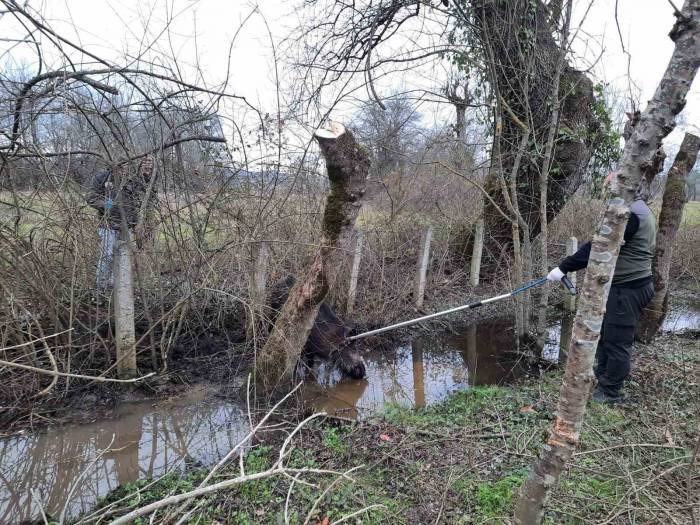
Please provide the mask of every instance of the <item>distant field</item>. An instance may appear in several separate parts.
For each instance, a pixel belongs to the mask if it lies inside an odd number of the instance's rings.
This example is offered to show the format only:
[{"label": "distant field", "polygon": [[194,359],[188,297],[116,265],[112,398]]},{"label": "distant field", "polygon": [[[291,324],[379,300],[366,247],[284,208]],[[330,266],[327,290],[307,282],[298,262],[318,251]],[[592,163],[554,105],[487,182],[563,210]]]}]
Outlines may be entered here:
[{"label": "distant field", "polygon": [[687,227],[700,225],[700,201],[692,201],[686,203],[683,214],[682,225]]}]

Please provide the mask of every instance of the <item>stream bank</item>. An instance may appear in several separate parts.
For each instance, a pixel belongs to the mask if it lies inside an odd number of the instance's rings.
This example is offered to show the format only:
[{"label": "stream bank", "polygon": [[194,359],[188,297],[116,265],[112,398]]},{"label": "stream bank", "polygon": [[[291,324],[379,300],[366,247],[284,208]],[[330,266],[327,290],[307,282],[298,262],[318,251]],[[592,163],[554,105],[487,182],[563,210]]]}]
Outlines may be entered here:
[{"label": "stream bank", "polygon": [[[359,511],[349,523],[378,524],[426,524],[431,523],[488,524],[510,523],[515,496],[553,418],[561,376],[560,370],[537,379],[528,378],[511,385],[475,387],[457,392],[432,406],[415,410],[388,404],[381,413],[360,422],[343,424],[335,420],[313,423],[296,437],[289,467],[325,469],[341,472],[360,466],[346,479],[324,475],[304,476],[303,480],[316,486],[293,483],[289,477],[275,476],[202,497],[186,523],[284,524],[285,509],[290,523],[332,523]],[[696,332],[683,335],[665,334],[650,345],[640,345],[634,360],[634,374],[628,388],[630,403],[617,406],[590,404],[580,446],[551,501],[545,524],[623,523],[690,523],[690,513],[700,511],[700,474],[696,457],[698,401],[700,397],[700,346]],[[209,469],[194,468],[183,474],[168,475],[154,485],[144,481],[125,485],[102,500],[103,509],[92,516],[143,505],[197,486]],[[265,470],[275,460],[283,435],[277,434],[262,439],[243,458],[247,475]],[[216,482],[239,475],[239,468],[235,463],[217,475]],[[155,523],[163,522],[164,510],[156,516]]]},{"label": "stream bank", "polygon": [[[37,518],[40,507],[53,516],[74,517],[94,506],[99,499],[121,487],[137,486],[143,480],[167,475],[167,479],[183,479],[219,460],[245,435],[249,427],[246,407],[232,394],[241,384],[240,374],[234,384],[202,383],[186,388],[175,396],[156,399],[142,399],[120,404],[111,409],[109,418],[49,428],[42,432],[18,434],[0,441],[0,469],[3,479],[0,489],[0,523],[13,523]],[[366,380],[352,381],[340,378],[337,372],[323,364],[315,371],[316,381],[307,381],[303,387],[303,399],[316,410],[325,410],[343,421],[359,420],[352,428],[369,429],[393,423],[392,415],[440,411],[472,389],[477,397],[497,386],[507,392],[536,385],[550,385],[555,393],[558,376],[544,373],[556,362],[559,330],[555,324],[550,328],[546,359],[534,362],[512,352],[512,323],[502,319],[487,319],[439,336],[421,329],[413,331],[414,337],[409,343],[363,349],[368,371]],[[698,311],[683,308],[669,316],[666,328],[698,328]],[[692,341],[694,331],[682,336],[663,336],[663,344]],[[264,440],[249,453],[254,456],[266,446]],[[346,432],[319,427],[320,433]],[[680,344],[682,351],[675,359],[686,356],[685,344]],[[337,434],[337,440],[345,442],[344,434]],[[310,454],[323,453],[312,447]],[[402,432],[400,425],[391,432]]]}]

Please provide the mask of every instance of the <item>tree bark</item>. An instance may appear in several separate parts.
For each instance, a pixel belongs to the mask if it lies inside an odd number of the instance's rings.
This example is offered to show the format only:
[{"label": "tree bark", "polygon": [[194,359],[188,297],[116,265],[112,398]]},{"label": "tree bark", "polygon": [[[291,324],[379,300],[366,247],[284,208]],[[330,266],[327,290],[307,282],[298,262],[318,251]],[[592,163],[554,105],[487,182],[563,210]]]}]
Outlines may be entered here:
[{"label": "tree bark", "polygon": [[[531,130],[530,140],[536,147],[530,148],[518,172],[518,200],[519,208],[533,239],[539,234],[541,226],[539,199],[542,152],[546,141],[552,113],[550,102],[558,67],[562,68],[558,90],[560,105],[560,130],[552,153],[547,200],[547,218],[551,221],[584,180],[585,170],[594,147],[592,138],[598,124],[590,108],[594,101],[593,84],[584,73],[573,69],[564,61],[563,66],[557,64],[563,50],[553,37],[554,25],[550,25],[548,10],[541,1],[519,0],[498,1],[471,0],[477,34],[480,41],[491,48],[494,76],[491,82],[505,109],[501,133],[503,166],[504,173],[508,173],[515,160],[525,127]],[[512,226],[497,209],[487,198],[484,211],[485,231],[483,275],[498,275],[496,270],[504,259],[508,261],[513,255]],[[491,174],[487,177],[486,190],[497,205],[504,208],[499,181]],[[471,252],[471,246],[467,246],[466,254]]]},{"label": "tree bark", "polygon": [[686,133],[680,149],[668,174],[663,196],[663,201],[658,223],[656,242],[656,248],[652,268],[655,294],[651,301],[644,311],[636,331],[637,337],[640,341],[650,342],[659,330],[666,316],[668,308],[668,284],[670,268],[673,254],[673,245],[681,220],[684,206],[687,201],[685,189],[687,175],[693,167],[696,161],[700,147],[700,137]]},{"label": "tree bark", "polygon": [[561,472],[578,444],[586,406],[594,380],[592,367],[612,278],[629,213],[629,206],[642,179],[645,164],[651,162],[664,137],[673,129],[675,116],[684,108],[686,95],[700,65],[700,0],[687,0],[670,34],[675,44],[674,52],[654,96],[641,116],[625,146],[619,170],[611,188],[611,197],[607,204],[604,217],[593,240],[589,262],[575,319],[574,334],[570,348],[555,421],[548,439],[534,463],[521,490],[515,513],[515,523],[528,525],[541,523],[550,493],[558,481]]},{"label": "tree bark", "polygon": [[[548,271],[548,244],[549,240],[548,223],[548,203],[549,181],[555,147],[555,142],[559,129],[560,104],[559,91],[560,81],[567,52],[572,5],[572,0],[566,0],[565,13],[561,33],[561,47],[555,70],[550,102],[552,109],[542,165],[539,178],[540,200],[540,233],[539,237],[540,255],[540,276],[546,275]],[[536,317],[536,346],[538,354],[542,354],[546,341],[547,310],[549,295],[549,287],[542,287],[540,294],[540,299]],[[559,24],[557,19],[553,24]]]},{"label": "tree bark", "polygon": [[255,366],[256,381],[270,395],[287,389],[293,381],[295,368],[317,315],[319,308],[335,279],[337,270],[350,250],[353,229],[365,192],[370,163],[367,153],[341,124],[331,123],[328,129],[317,130],[315,137],[325,159],[330,188],[324,213],[321,243],[304,275],[297,279],[276,321],[271,334],[257,359]]}]

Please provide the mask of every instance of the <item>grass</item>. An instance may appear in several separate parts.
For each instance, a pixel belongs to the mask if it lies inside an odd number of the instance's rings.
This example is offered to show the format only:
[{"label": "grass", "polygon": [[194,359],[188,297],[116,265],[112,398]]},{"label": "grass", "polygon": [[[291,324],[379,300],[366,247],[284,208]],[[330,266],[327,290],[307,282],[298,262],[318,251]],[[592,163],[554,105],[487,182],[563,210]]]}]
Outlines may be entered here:
[{"label": "grass", "polygon": [[692,201],[686,203],[683,209],[683,214],[682,219],[681,226],[686,228],[698,226],[700,225],[700,201]]},{"label": "grass", "polygon": [[[363,464],[353,475],[353,480],[340,480],[318,504],[309,523],[324,524],[371,505],[382,505],[357,516],[351,523],[374,524],[434,523],[439,514],[441,523],[476,524],[510,524],[517,493],[554,417],[561,375],[560,371],[510,387],[481,387],[459,392],[437,405],[419,411],[393,406],[369,422],[341,426],[319,423],[302,432],[288,463],[294,468],[310,467],[343,471]],[[665,336],[650,345],[637,348],[634,377],[629,387],[632,404],[612,407],[590,404],[581,436],[581,446],[560,481],[549,505],[545,523],[575,525],[609,520],[613,523],[689,522],[688,502],[700,506],[700,491],[688,491],[687,476],[700,478],[700,472],[687,468],[697,439],[696,429],[700,388],[698,384],[700,347],[692,337]],[[190,523],[241,523],[274,524],[282,522],[290,480],[282,477],[262,480],[209,497],[193,515]],[[291,523],[302,523],[322,491],[334,481],[333,475],[303,478],[317,487],[296,484],[290,498]],[[169,475],[129,502],[140,505],[195,485],[203,474],[197,470],[181,476]],[[246,472],[266,469],[278,452],[279,437],[256,447],[245,456]],[[147,485],[146,481],[125,486],[111,499]],[[236,465],[220,477],[236,474]],[[676,356],[672,359],[659,359],[659,355]]]}]

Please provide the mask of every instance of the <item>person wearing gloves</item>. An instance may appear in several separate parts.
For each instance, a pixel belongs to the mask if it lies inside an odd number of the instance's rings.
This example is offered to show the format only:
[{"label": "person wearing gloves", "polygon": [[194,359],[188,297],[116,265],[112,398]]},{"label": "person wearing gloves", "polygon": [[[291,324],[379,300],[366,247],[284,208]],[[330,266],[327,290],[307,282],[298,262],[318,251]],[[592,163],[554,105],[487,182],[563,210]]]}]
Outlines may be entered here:
[{"label": "person wearing gloves", "polygon": [[[598,383],[592,397],[594,401],[608,404],[621,403],[624,399],[621,393],[624,381],[630,374],[630,364],[636,325],[644,308],[650,301],[655,293],[652,278],[652,259],[655,251],[656,225],[654,216],[644,200],[638,198],[630,205],[630,214],[624,234],[624,240],[619,253],[608,298],[599,342],[596,353],[596,364],[594,370]],[[560,281],[564,275],[587,267],[591,248],[591,241],[582,245],[578,251],[565,259],[547,275],[549,281]]]}]

